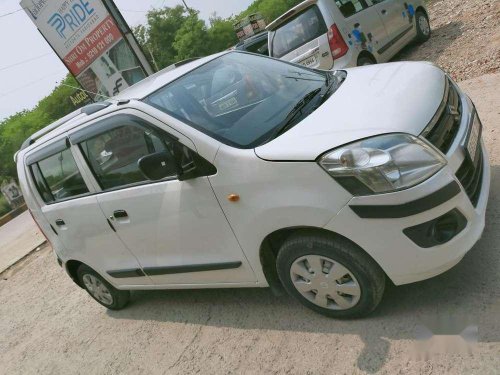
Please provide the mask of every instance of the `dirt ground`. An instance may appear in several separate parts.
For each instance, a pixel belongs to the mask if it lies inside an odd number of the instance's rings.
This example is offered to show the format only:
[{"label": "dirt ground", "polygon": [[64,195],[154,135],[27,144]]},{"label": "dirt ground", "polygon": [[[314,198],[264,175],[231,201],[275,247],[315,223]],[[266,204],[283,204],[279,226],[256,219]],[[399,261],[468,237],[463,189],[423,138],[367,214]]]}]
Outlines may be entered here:
[{"label": "dirt ground", "polygon": [[500,0],[431,0],[427,1],[432,32],[431,39],[422,45],[410,45],[397,55],[394,60],[426,60],[435,62],[450,74],[455,80],[460,81],[480,76],[489,73],[500,72]]},{"label": "dirt ground", "polygon": [[[484,125],[483,135],[490,155],[492,180],[485,232],[480,241],[455,268],[440,276],[420,283],[388,288],[381,305],[368,319],[349,321],[337,321],[317,315],[286,296],[275,298],[268,289],[235,289],[133,292],[131,305],[125,310],[117,312],[108,311],[96,303],[82,290],[75,286],[59,267],[48,246],[34,253],[0,276],[0,374],[147,373],[186,374],[374,374],[500,374],[500,362],[500,203],[500,74],[482,75],[498,69],[498,58],[471,69],[449,60],[450,69],[465,77],[469,74],[476,78],[460,83],[476,103]],[[472,327],[477,327],[477,344],[472,347],[434,355],[416,354],[416,336],[420,325],[431,317],[467,320]],[[449,43],[458,43],[464,35],[475,35],[476,31],[465,28],[472,24],[460,1],[451,0],[432,4],[430,11],[461,25],[460,35],[446,42],[435,36],[422,46],[404,52],[408,58],[431,58],[439,63],[450,53]],[[479,62],[499,52],[484,53],[473,45],[468,47]],[[433,42],[440,43],[442,52],[425,52]],[[498,6],[498,1],[468,1],[467,4],[486,4]],[[498,42],[498,26],[491,32]],[[436,8],[439,3],[445,3],[446,7]]]}]

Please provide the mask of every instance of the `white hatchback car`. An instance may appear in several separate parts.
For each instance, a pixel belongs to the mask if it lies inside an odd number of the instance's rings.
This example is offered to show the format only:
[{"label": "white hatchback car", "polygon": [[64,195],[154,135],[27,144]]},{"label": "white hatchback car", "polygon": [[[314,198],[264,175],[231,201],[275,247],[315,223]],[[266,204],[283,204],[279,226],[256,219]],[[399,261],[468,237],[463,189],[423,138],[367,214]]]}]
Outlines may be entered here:
[{"label": "white hatchback car", "polygon": [[404,47],[412,41],[424,42],[430,38],[431,31],[428,15],[423,0],[306,0],[279,17],[268,26],[269,55],[313,68],[324,69],[340,69],[377,63],[386,62]]},{"label": "white hatchback car", "polygon": [[339,318],[365,315],[373,310],[382,298],[387,277],[397,285],[423,280],[443,272],[457,263],[480,237],[484,227],[490,179],[488,158],[481,137],[481,123],[471,101],[439,68],[427,63],[394,63],[329,72],[315,70],[263,56],[233,51],[210,56],[151,76],[106,103],[92,104],[71,114],[29,138],[16,156],[20,183],[30,211],[52,245],[58,259],[71,278],[101,304],[114,310],[125,307],[132,289],[161,289],[282,286],[302,303],[323,314]]}]

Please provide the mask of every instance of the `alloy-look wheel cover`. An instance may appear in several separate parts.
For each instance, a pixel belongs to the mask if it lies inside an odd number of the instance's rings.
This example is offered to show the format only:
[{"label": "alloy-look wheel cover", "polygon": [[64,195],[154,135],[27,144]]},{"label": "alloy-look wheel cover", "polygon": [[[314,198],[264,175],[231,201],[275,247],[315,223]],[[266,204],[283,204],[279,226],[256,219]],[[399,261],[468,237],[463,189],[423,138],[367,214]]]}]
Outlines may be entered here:
[{"label": "alloy-look wheel cover", "polygon": [[90,294],[99,301],[106,305],[113,305],[113,298],[111,294],[106,285],[101,282],[98,278],[93,275],[89,274],[85,274],[82,279],[86,287]]},{"label": "alloy-look wheel cover", "polygon": [[353,307],[358,303],[361,296],[361,289],[359,283],[353,274],[342,264],[330,258],[319,255],[307,255],[299,258],[294,261],[290,269],[290,275],[293,285],[301,295],[314,304],[323,308],[334,310],[345,310]]}]

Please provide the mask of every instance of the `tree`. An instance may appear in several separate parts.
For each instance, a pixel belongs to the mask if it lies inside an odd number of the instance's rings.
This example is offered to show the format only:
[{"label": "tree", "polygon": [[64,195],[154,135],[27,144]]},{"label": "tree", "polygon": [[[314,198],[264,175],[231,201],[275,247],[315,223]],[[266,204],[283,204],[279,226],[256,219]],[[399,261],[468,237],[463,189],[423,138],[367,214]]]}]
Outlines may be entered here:
[{"label": "tree", "polygon": [[233,26],[235,20],[231,18],[227,19],[224,19],[218,16],[214,13],[209,19],[210,27],[208,30],[209,47],[209,53],[214,53],[225,50],[230,47],[234,45],[238,42]]},{"label": "tree", "polygon": [[267,23],[271,22],[291,8],[297,5],[303,1],[301,0],[255,0],[247,9],[238,15],[237,19],[243,18],[249,15],[257,12],[261,13]]},{"label": "tree", "polygon": [[210,50],[207,28],[203,20],[199,19],[197,11],[191,11],[189,16],[178,30],[176,34],[173,46],[177,52],[176,57],[177,61],[195,57],[201,57],[207,55]]},{"label": "tree", "polygon": [[177,51],[174,47],[174,43],[176,35],[189,16],[185,8],[181,5],[172,8],[168,7],[160,9],[153,9],[147,13],[147,25],[136,27],[133,32],[145,51],[150,54],[153,65],[161,69],[176,62]]},{"label": "tree", "polygon": [[28,137],[37,131],[69,113],[76,110],[69,97],[75,90],[78,84],[72,76],[68,75],[48,96],[41,100],[34,109],[21,111],[0,122],[0,181],[10,179],[17,176],[16,167],[13,160],[13,156]]}]

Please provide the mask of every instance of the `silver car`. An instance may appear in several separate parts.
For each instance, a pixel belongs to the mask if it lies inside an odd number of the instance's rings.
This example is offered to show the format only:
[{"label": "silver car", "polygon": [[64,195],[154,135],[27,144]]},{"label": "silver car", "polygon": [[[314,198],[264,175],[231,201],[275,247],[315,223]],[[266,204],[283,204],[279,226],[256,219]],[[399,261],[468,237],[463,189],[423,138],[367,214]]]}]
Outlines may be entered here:
[{"label": "silver car", "polygon": [[429,39],[431,32],[428,15],[423,0],[306,0],[284,14],[268,25],[269,55],[313,68],[324,69],[335,69],[386,62],[405,46],[414,40],[423,42]]}]

